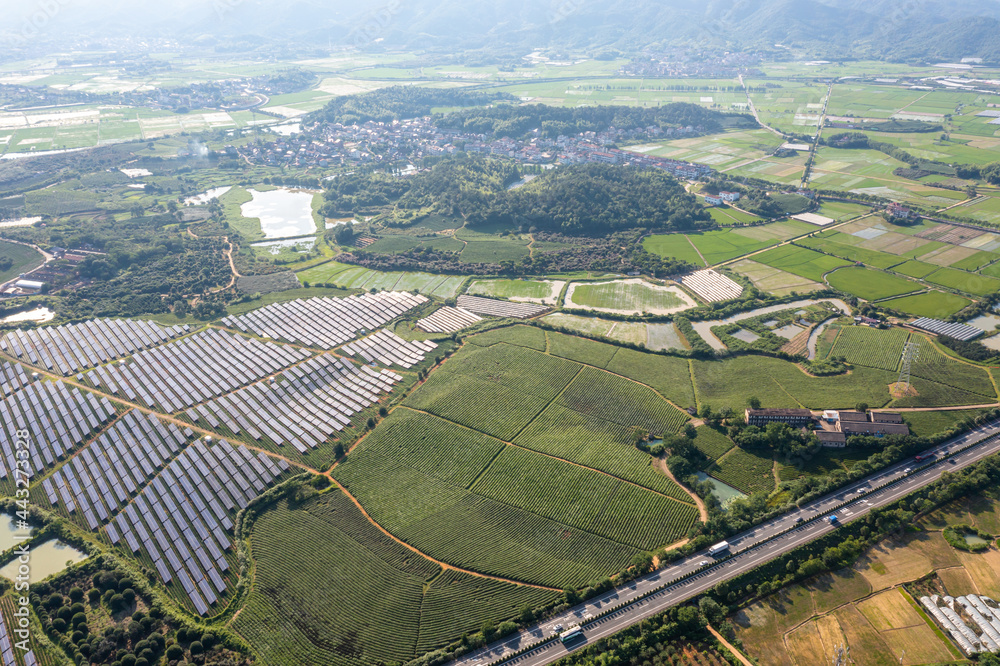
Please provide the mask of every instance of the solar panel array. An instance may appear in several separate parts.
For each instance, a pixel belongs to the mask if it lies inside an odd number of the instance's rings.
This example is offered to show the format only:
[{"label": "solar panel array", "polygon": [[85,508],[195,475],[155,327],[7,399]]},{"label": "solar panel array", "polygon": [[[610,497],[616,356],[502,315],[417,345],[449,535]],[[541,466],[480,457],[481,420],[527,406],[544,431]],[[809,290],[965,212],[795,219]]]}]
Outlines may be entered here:
[{"label": "solar panel array", "polygon": [[32,379],[22,366],[4,361],[0,361],[0,397],[5,397],[17,390],[30,383]]},{"label": "solar panel array", "polygon": [[968,325],[923,317],[919,317],[910,324],[914,327],[940,335],[945,335],[963,341],[968,341],[983,335],[984,331],[980,329]]},{"label": "solar panel array", "polygon": [[308,351],[243,337],[213,329],[209,329],[183,340],[139,353],[129,363],[96,368],[89,376],[95,385],[133,401],[140,398],[147,406],[156,406],[168,412],[175,412],[231,391],[279,371],[310,356]]},{"label": "solar panel array", "polygon": [[0,448],[3,454],[0,464],[0,480],[13,475],[18,429],[30,432],[30,438],[32,472],[36,472],[55,463],[115,415],[114,406],[105,398],[99,398],[91,393],[69,388],[61,382],[36,381],[0,401]]},{"label": "solar panel array", "polygon": [[331,349],[356,337],[361,332],[376,329],[402,314],[428,301],[425,296],[403,292],[383,292],[372,294],[368,293],[342,298],[319,297],[272,304],[243,315],[225,318],[221,321],[227,326],[263,337],[284,340],[316,348]]},{"label": "solar panel array", "polygon": [[335,432],[341,430],[350,423],[350,417],[378,400],[379,395],[390,390],[401,377],[388,371],[378,372],[366,366],[357,366],[346,360],[326,355],[321,355],[286,371],[278,382],[255,384],[203,405],[187,410],[187,416],[204,427],[218,428],[222,424],[235,435],[245,433],[259,441],[265,436],[278,446],[292,445],[301,453],[316,447]]},{"label": "solar panel array", "polygon": [[166,424],[152,415],[139,413],[133,410],[129,412],[53,475],[41,483],[48,500],[54,507],[61,501],[70,514],[82,515],[88,527],[94,530],[107,521],[171,458],[175,455],[186,442],[185,434],[174,424]]},{"label": "solar panel array", "polygon": [[377,362],[385,366],[395,365],[404,368],[409,368],[423,361],[427,353],[432,351],[438,346],[430,341],[407,341],[389,331],[383,329],[370,336],[343,346],[341,350],[348,354],[361,356],[369,362]]},{"label": "solar panel array", "polygon": [[482,319],[475,314],[459,308],[444,306],[429,316],[418,321],[417,326],[428,333],[441,333],[454,332],[468,327]]},{"label": "solar panel array", "polygon": [[179,325],[164,329],[150,321],[107,319],[97,319],[83,323],[14,331],[0,338],[0,350],[30,364],[66,375],[70,375],[82,369],[99,365],[163,343],[188,331],[189,325]]},{"label": "solar panel array", "polygon": [[[12,640],[10,631],[7,627],[2,613],[0,613],[0,662],[5,666],[16,666],[15,651],[14,643]],[[36,666],[37,661],[31,649],[26,652],[21,652],[24,666]]]},{"label": "solar panel array", "polygon": [[230,567],[223,553],[233,547],[230,533],[234,526],[231,515],[246,507],[253,499],[276,481],[289,466],[287,462],[273,459],[261,453],[255,455],[244,447],[221,442],[212,447],[198,442],[191,445],[165,467],[106,528],[110,540],[134,554],[144,549],[164,583],[178,582],[199,614],[205,615],[227,588],[222,576]]},{"label": "solar panel array", "polygon": [[551,310],[547,306],[529,303],[505,301],[474,296],[462,295],[457,297],[457,306],[461,309],[480,315],[517,318],[522,319],[536,316]]}]

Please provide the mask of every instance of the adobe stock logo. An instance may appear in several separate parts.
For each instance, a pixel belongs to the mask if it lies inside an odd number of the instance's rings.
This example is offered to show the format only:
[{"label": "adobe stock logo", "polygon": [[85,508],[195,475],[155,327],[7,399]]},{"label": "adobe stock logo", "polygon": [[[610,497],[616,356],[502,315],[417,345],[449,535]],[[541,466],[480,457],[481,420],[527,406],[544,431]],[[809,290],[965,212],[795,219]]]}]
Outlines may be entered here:
[{"label": "adobe stock logo", "polygon": [[361,48],[373,43],[382,37],[402,8],[402,2],[398,0],[391,0],[384,5],[371,11],[361,19],[361,23],[350,32],[348,40],[354,47]]},{"label": "adobe stock logo", "polygon": [[39,0],[32,11],[25,17],[20,26],[13,31],[12,39],[13,45],[22,46],[42,35],[46,27],[60,12],[65,5],[69,4],[69,0]]}]

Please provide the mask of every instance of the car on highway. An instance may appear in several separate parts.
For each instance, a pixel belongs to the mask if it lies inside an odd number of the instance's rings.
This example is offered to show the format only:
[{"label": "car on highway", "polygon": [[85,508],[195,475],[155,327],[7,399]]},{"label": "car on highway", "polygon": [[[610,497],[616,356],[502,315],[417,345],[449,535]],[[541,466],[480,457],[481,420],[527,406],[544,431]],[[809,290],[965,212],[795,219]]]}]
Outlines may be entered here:
[{"label": "car on highway", "polygon": [[710,562],[709,560],[702,560],[699,562],[699,566],[705,566],[711,563]]},{"label": "car on highway", "polygon": [[800,516],[796,519],[795,524],[800,524],[804,522],[804,518]]},{"label": "car on highway", "polygon": [[553,631],[557,633],[563,631],[564,627],[562,624],[557,624],[553,626]]}]

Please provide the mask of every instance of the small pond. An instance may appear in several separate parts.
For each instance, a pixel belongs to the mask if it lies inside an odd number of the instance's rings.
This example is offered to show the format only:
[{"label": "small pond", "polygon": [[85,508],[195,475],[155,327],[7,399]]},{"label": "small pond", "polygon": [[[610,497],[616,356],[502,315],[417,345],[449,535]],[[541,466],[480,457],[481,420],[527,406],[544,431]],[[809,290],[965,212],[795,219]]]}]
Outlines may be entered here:
[{"label": "small pond", "polygon": [[310,237],[299,239],[290,239],[252,243],[252,247],[266,249],[273,255],[279,254],[285,249],[289,249],[296,252],[307,253],[314,249],[316,242],[316,237]]},{"label": "small pond", "polygon": [[724,505],[730,500],[738,498],[746,497],[746,495],[737,489],[715,478],[708,475],[702,471],[696,473],[699,482],[711,481],[714,487],[713,493],[720,501]]},{"label": "small pond", "polygon": [[313,193],[280,189],[261,192],[249,188],[248,190],[254,199],[240,206],[243,217],[259,219],[263,234],[267,239],[301,236],[317,232],[317,226],[312,213]]},{"label": "small pond", "polygon": [[730,334],[734,338],[741,340],[748,343],[752,343],[759,339],[761,336],[754,332],[747,329],[741,329]]},{"label": "small pond", "polygon": [[786,339],[791,340],[800,334],[804,329],[801,327],[794,324],[790,324],[783,327],[773,330],[773,333]]},{"label": "small pond", "polygon": [[970,534],[964,534],[963,537],[969,546],[975,546],[988,545],[989,541],[980,537],[979,535],[968,533]]},{"label": "small pond", "polygon": [[47,307],[41,307],[16,313],[2,319],[0,323],[35,322],[41,323],[49,321],[55,317],[55,313]]},{"label": "small pond", "polygon": [[[72,564],[82,561],[88,557],[86,553],[77,549],[58,540],[50,540],[40,544],[34,545],[30,551],[30,567],[29,582],[33,584],[62,571]],[[17,575],[19,563],[16,558],[0,568],[0,576],[13,580]]]},{"label": "small pond", "polygon": [[203,205],[208,203],[213,199],[219,198],[230,190],[232,186],[224,186],[210,189],[201,194],[186,198],[183,202],[186,205]]}]

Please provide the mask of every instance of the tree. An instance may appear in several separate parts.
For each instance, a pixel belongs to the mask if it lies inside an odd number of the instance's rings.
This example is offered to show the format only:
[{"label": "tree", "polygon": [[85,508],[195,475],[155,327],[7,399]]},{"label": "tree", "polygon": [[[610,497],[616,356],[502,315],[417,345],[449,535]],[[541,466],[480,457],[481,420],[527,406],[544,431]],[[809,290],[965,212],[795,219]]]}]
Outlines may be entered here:
[{"label": "tree", "polygon": [[484,641],[489,642],[495,638],[496,634],[496,628],[494,624],[491,620],[486,620],[482,626],[481,630]]},{"label": "tree", "polygon": [[755,396],[750,396],[747,400],[747,408],[756,410],[761,409],[761,402],[759,398]]},{"label": "tree", "polygon": [[868,403],[861,401],[855,404],[855,410],[862,413],[866,413],[868,411],[869,407]]}]

